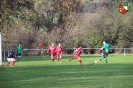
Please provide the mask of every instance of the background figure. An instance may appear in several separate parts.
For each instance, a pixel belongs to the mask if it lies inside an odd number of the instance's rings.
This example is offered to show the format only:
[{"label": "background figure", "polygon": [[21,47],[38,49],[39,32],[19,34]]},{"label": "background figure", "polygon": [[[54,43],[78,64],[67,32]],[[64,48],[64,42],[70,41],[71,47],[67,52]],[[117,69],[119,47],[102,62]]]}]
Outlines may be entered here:
[{"label": "background figure", "polygon": [[56,54],[58,62],[62,63],[61,62],[63,50],[61,44],[59,43],[56,49]]},{"label": "background figure", "polygon": [[42,47],[42,51],[41,52],[44,59],[45,51]]},{"label": "background figure", "polygon": [[41,49],[43,48],[43,44],[41,42],[39,45],[40,50]]},{"label": "background figure", "polygon": [[56,54],[56,45],[55,47],[53,42],[52,44],[53,45],[49,47],[47,51],[47,53],[50,53],[51,59],[53,63],[54,61],[54,57]]},{"label": "background figure", "polygon": [[18,59],[17,59],[15,50],[14,50],[10,52],[8,57],[7,60],[8,61],[6,65],[7,68],[8,66],[12,61],[12,63],[11,67],[14,67],[14,65]]},{"label": "background figure", "polygon": [[18,62],[21,58],[22,53],[23,49],[23,45],[22,47],[19,43],[19,46],[16,48],[18,56]]},{"label": "background figure", "polygon": [[101,61],[103,58],[107,64],[108,62],[106,57],[108,56],[108,55],[110,51],[110,48],[112,45],[108,43],[105,42],[107,41],[103,41],[103,45],[104,44],[102,48],[99,50],[102,50],[103,55],[102,56],[100,59],[95,61],[95,63],[97,63]]},{"label": "background figure", "polygon": [[44,54],[43,43],[40,43],[39,46],[41,56],[43,56],[44,58]]},{"label": "background figure", "polygon": [[80,65],[82,65],[82,61],[80,57],[80,56],[82,52],[82,50],[81,46],[75,50],[74,53],[74,57],[69,59],[69,61],[76,59],[78,59],[80,63]]}]

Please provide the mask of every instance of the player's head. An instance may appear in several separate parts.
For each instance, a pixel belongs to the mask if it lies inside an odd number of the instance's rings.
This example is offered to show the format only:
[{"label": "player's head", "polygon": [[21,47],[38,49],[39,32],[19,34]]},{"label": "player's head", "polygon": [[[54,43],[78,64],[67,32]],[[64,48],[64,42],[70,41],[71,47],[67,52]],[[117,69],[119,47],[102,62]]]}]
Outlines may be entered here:
[{"label": "player's head", "polygon": [[61,46],[60,42],[58,45],[59,46]]},{"label": "player's head", "polygon": [[103,44],[106,44],[106,41],[103,41]]},{"label": "player's head", "polygon": [[78,48],[82,48],[81,44],[80,46],[79,44]]},{"label": "player's head", "polygon": [[52,46],[54,46],[54,43],[52,43]]}]

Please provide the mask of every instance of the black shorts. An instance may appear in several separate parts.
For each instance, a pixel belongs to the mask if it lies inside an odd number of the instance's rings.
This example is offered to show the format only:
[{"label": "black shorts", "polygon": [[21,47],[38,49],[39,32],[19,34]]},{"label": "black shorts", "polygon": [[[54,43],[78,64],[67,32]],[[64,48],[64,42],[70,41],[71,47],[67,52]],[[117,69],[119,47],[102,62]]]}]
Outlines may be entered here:
[{"label": "black shorts", "polygon": [[103,56],[105,59],[108,55],[109,54],[105,51],[103,51]]},{"label": "black shorts", "polygon": [[19,54],[18,52],[18,56],[21,56],[20,52]]}]

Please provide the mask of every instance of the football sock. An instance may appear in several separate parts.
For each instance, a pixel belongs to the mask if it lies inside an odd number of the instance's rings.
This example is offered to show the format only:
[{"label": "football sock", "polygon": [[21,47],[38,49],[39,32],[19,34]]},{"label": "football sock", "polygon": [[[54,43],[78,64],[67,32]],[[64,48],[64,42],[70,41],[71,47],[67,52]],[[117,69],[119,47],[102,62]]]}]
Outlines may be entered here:
[{"label": "football sock", "polygon": [[105,57],[103,56],[99,59],[101,60]]},{"label": "football sock", "polygon": [[82,64],[82,60],[79,60],[80,64],[81,66]]},{"label": "football sock", "polygon": [[74,58],[70,58],[70,60],[74,60]]},{"label": "football sock", "polygon": [[54,58],[52,58],[52,62],[54,62]]},{"label": "football sock", "polygon": [[7,62],[6,66],[8,66],[10,63],[11,62]]},{"label": "football sock", "polygon": [[104,58],[105,62],[108,63],[107,60],[107,58]]},{"label": "football sock", "polygon": [[12,65],[13,67],[16,62],[16,60],[12,62]]}]

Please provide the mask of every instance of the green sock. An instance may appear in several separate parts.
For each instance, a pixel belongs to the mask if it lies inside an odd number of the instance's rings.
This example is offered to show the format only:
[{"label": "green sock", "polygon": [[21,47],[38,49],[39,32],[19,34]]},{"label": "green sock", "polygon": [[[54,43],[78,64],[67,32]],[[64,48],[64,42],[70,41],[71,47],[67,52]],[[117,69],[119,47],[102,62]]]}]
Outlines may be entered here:
[{"label": "green sock", "polygon": [[99,59],[102,60],[104,57],[103,56]]},{"label": "green sock", "polygon": [[108,63],[107,60],[107,58],[104,58],[105,62]]}]

